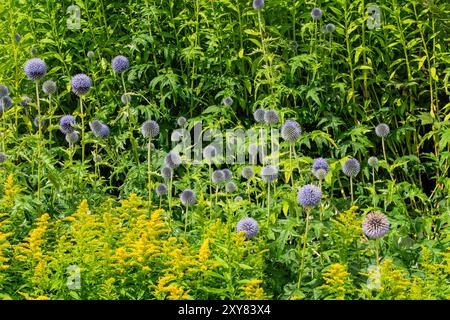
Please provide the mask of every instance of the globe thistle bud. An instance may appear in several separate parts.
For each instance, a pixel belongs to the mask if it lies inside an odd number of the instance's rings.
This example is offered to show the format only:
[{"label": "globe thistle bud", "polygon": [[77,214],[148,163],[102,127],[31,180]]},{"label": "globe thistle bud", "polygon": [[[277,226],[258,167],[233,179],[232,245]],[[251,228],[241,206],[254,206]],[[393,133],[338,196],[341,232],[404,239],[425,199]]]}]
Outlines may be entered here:
[{"label": "globe thistle bud", "polygon": [[98,133],[98,137],[103,138],[105,138],[109,136],[110,130],[108,126],[104,124],[101,127],[101,128]]},{"label": "globe thistle bud", "polygon": [[241,174],[244,179],[251,179],[254,175],[255,173],[253,167],[249,166],[247,166],[242,169]]},{"label": "globe thistle bud", "polygon": [[335,25],[331,23],[330,23],[325,26],[327,33],[333,33],[336,29]]},{"label": "globe thistle bud", "polygon": [[88,51],[87,54],[88,59],[93,59],[93,58],[95,54],[95,52],[93,51]]},{"label": "globe thistle bud", "polygon": [[371,156],[368,160],[368,163],[370,167],[376,167],[378,165],[378,161],[379,161],[377,157],[372,156],[372,158]]},{"label": "globe thistle bud", "polygon": [[217,184],[218,184],[225,180],[225,178],[224,174],[222,170],[216,170],[212,173],[211,178],[212,183]]},{"label": "globe thistle bud", "polygon": [[321,190],[317,186],[310,184],[301,187],[297,195],[297,199],[299,204],[305,207],[313,207],[318,205],[322,198],[322,194]]},{"label": "globe thistle bud", "polygon": [[144,122],[141,128],[141,131],[144,137],[149,139],[154,138],[159,135],[160,130],[159,126],[157,122],[153,120],[148,120]]},{"label": "globe thistle bud", "polygon": [[6,161],[8,156],[3,152],[0,152],[0,163],[4,163]]},{"label": "globe thistle bud", "polygon": [[253,117],[254,115],[254,120],[258,123],[263,123],[265,118],[265,113],[267,112],[263,109],[258,109],[254,112]]},{"label": "globe thistle bud", "polygon": [[225,189],[227,193],[232,193],[236,192],[236,188],[237,189],[235,184],[234,183],[230,181],[231,182],[229,182],[225,185]]},{"label": "globe thistle bud", "polygon": [[342,167],[342,169],[345,175],[350,176],[355,176],[359,173],[360,169],[360,165],[359,161],[353,158],[348,158],[344,163]]},{"label": "globe thistle bud", "polygon": [[267,110],[266,112],[265,110],[264,119],[265,123],[272,125],[277,123],[279,119],[278,113],[274,110]]},{"label": "globe thistle bud", "polygon": [[125,71],[129,68],[129,60],[125,56],[119,55],[120,56],[116,56],[112,61],[112,67],[113,71],[117,73],[121,73]]},{"label": "globe thistle bud", "polygon": [[45,62],[41,59],[37,58],[33,58],[29,60],[28,60],[25,65],[24,67],[24,71],[29,80],[36,81],[42,79],[45,75],[47,71],[47,66]]},{"label": "globe thistle bud", "polygon": [[172,179],[173,175],[173,170],[169,167],[163,167],[161,170],[161,175],[164,179],[168,180]]},{"label": "globe thistle bud", "polygon": [[328,172],[323,169],[319,169],[315,171],[313,171],[314,176],[318,179],[321,180],[322,180],[326,177],[327,173]]},{"label": "globe thistle bud", "polygon": [[366,215],[365,219],[362,224],[362,229],[364,233],[368,238],[375,239],[380,238],[384,236],[389,232],[390,224],[386,216],[380,212],[371,212]]},{"label": "globe thistle bud", "polygon": [[21,36],[20,34],[16,33],[15,32],[14,37],[15,42],[20,42],[22,37]]},{"label": "globe thistle bud", "polygon": [[60,118],[60,131],[65,134],[69,133],[74,131],[75,117],[74,117],[70,115],[66,115]]},{"label": "globe thistle bud", "polygon": [[3,96],[5,97],[0,98],[0,109],[1,111],[5,111],[13,105],[13,103],[12,99],[8,96]]},{"label": "globe thistle bud", "polygon": [[259,226],[257,221],[255,219],[248,217],[242,219],[237,223],[236,227],[236,231],[237,233],[241,232],[245,232],[244,236],[247,240],[252,238],[257,234],[259,230]]},{"label": "globe thistle bud", "polygon": [[43,92],[50,95],[51,94],[52,94],[57,90],[57,86],[55,82],[51,80],[48,80],[43,83],[42,88]]},{"label": "globe thistle bud", "polygon": [[177,122],[178,126],[182,127],[186,124],[187,120],[185,117],[179,117],[177,120]]},{"label": "globe thistle bud", "polygon": [[25,108],[29,107],[29,103],[32,101],[31,98],[30,98],[27,96],[25,96],[19,104],[25,109]]},{"label": "globe thistle bud", "polygon": [[180,157],[177,153],[173,152],[170,152],[166,155],[165,160],[165,165],[170,168],[173,169],[177,168],[181,163],[181,159]]},{"label": "globe thistle bud", "polygon": [[72,145],[79,141],[79,136],[77,132],[75,131],[71,131],[73,132],[68,132],[65,137],[66,141],[70,144]]},{"label": "globe thistle bud", "polygon": [[231,106],[233,103],[234,102],[232,98],[230,97],[226,97],[223,102],[225,106]]},{"label": "globe thistle bud", "polygon": [[375,132],[378,137],[386,137],[390,133],[390,129],[388,125],[384,123],[380,123],[382,124],[378,124],[375,129]]},{"label": "globe thistle bud", "polygon": [[121,99],[122,103],[126,105],[130,103],[131,103],[132,98],[131,94],[126,93],[128,94],[123,94],[121,97]]},{"label": "globe thistle bud", "polygon": [[300,125],[295,121],[291,120],[287,120],[282,126],[281,131],[281,135],[284,140],[288,142],[295,142],[300,136],[302,132]]},{"label": "globe thistle bud", "polygon": [[311,16],[314,20],[318,20],[321,19],[321,18],[323,14],[322,10],[319,8],[315,8],[314,9],[313,8],[311,12]]},{"label": "globe thistle bud", "polygon": [[93,120],[89,125],[89,126],[94,133],[95,134],[99,132],[102,126],[103,125],[101,121],[97,120]]},{"label": "globe thistle bud", "polygon": [[292,41],[291,46],[292,49],[295,50],[298,48],[298,44],[297,41]]},{"label": "globe thistle bud", "polygon": [[320,169],[324,170],[326,174],[329,172],[329,165],[326,159],[322,158],[318,158],[313,161],[312,169],[313,173],[318,170]]},{"label": "globe thistle bud", "polygon": [[101,121],[97,120],[93,120],[89,125],[95,137],[105,138],[109,135],[110,131],[108,126],[104,124]]},{"label": "globe thistle bud", "polygon": [[237,196],[234,198],[234,202],[237,203],[243,201],[243,198],[241,196]]},{"label": "globe thistle bud", "polygon": [[167,194],[168,192],[168,188],[166,184],[162,183],[158,185],[155,189],[156,192],[159,197],[160,195],[160,197]]},{"label": "globe thistle bud", "polygon": [[187,206],[192,205],[196,203],[196,196],[194,192],[190,189],[186,189],[181,193],[180,198],[180,200],[183,205]]},{"label": "globe thistle bud", "polygon": [[93,161],[96,163],[98,163],[101,162],[103,160],[101,155],[97,154],[93,157]]},{"label": "globe thistle bud", "polygon": [[253,0],[253,4],[252,5],[255,10],[261,10],[264,6],[264,0]]},{"label": "globe thistle bud", "polygon": [[76,94],[78,96],[82,96],[87,94],[90,90],[92,86],[92,81],[90,77],[85,74],[77,74],[72,78],[71,82],[71,86],[72,92]]},{"label": "globe thistle bud", "polygon": [[232,176],[232,172],[229,169],[225,168],[226,169],[222,169],[222,171],[224,175],[224,181],[229,181],[231,180],[233,175]]},{"label": "globe thistle bud", "polygon": [[[33,123],[35,127],[38,127],[39,125],[39,116],[36,116],[34,119]],[[41,127],[45,124],[45,120],[43,118],[40,122]]]},{"label": "globe thistle bud", "polygon": [[203,151],[203,158],[209,163],[210,163],[217,157],[218,153],[216,147],[212,145],[208,145]]},{"label": "globe thistle bud", "polygon": [[0,84],[0,98],[1,98],[8,95],[9,93],[9,89],[6,85],[2,84]]},{"label": "globe thistle bud", "polygon": [[278,175],[278,169],[275,167],[271,165],[270,165],[263,167],[261,171],[261,175],[264,180],[269,183],[273,182],[277,179]]},{"label": "globe thistle bud", "polygon": [[38,52],[37,48],[30,48],[30,50],[29,51],[31,56],[33,56],[37,54]]}]

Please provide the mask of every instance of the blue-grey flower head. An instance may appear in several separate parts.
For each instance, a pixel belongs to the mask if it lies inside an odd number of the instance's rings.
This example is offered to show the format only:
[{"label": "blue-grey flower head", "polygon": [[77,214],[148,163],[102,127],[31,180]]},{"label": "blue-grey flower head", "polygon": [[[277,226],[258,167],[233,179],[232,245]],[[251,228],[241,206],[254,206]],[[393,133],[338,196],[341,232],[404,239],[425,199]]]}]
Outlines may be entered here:
[{"label": "blue-grey flower head", "polygon": [[322,10],[319,8],[315,8],[314,9],[313,8],[311,12],[311,16],[314,20],[318,20],[321,19],[321,18],[323,14]]},{"label": "blue-grey flower head", "polygon": [[378,137],[383,137],[383,138],[389,135],[390,131],[390,129],[388,125],[384,123],[380,123],[382,124],[378,124],[375,129],[375,132]]},{"label": "blue-grey flower head", "polygon": [[165,165],[170,168],[173,169],[177,168],[181,163],[181,159],[178,153],[172,152],[170,152],[166,155],[165,160]]},{"label": "blue-grey flower head", "polygon": [[43,83],[42,88],[43,92],[47,94],[52,94],[57,90],[57,86],[55,82],[51,80],[48,80]]},{"label": "blue-grey flower head", "polygon": [[69,133],[74,131],[75,119],[76,118],[70,115],[66,115],[60,118],[60,131],[65,134]]},{"label": "blue-grey flower head", "polygon": [[180,198],[181,203],[186,206],[192,205],[196,203],[196,196],[194,192],[190,189],[186,189],[181,193]]},{"label": "blue-grey flower head", "polygon": [[13,105],[13,103],[12,99],[8,96],[3,96],[5,97],[0,98],[0,110],[3,111],[7,110],[9,108]]},{"label": "blue-grey flower head", "polygon": [[2,84],[0,84],[0,98],[8,95],[9,93],[9,89],[6,85]]},{"label": "blue-grey flower head", "polygon": [[4,163],[6,161],[8,156],[3,152],[0,152],[0,163]]},{"label": "blue-grey flower head", "polygon": [[110,131],[108,126],[102,123],[101,121],[97,120],[93,120],[89,125],[95,137],[106,138],[109,134]]},{"label": "blue-grey flower head", "polygon": [[234,198],[234,202],[237,203],[243,201],[243,200],[242,196],[237,196]]},{"label": "blue-grey flower head", "polygon": [[295,142],[300,136],[302,132],[300,125],[295,121],[291,120],[286,120],[281,129],[281,135],[284,140],[288,142]]},{"label": "blue-grey flower head", "polygon": [[241,174],[244,179],[251,179],[254,175],[255,173],[253,167],[249,166],[247,166],[242,169]]},{"label": "blue-grey flower head", "polygon": [[322,193],[320,189],[316,186],[311,184],[307,184],[300,188],[297,195],[297,199],[299,204],[305,207],[312,207],[317,206],[320,202],[322,198]]},{"label": "blue-grey flower head", "polygon": [[112,67],[113,71],[117,73],[121,73],[125,71],[129,68],[129,60],[125,56],[119,55],[120,56],[116,56],[112,61]]},{"label": "blue-grey flower head", "polygon": [[335,25],[331,23],[330,23],[325,26],[327,33],[333,33],[336,29]]},{"label": "blue-grey flower head", "polygon": [[29,60],[28,60],[25,65],[24,67],[24,71],[29,80],[36,81],[42,79],[45,75],[47,71],[47,66],[45,62],[41,59],[37,58],[33,58]]},{"label": "blue-grey flower head", "polygon": [[223,169],[222,170],[222,171],[224,175],[224,181],[230,181],[232,179],[232,175],[233,176],[231,171],[227,168]]},{"label": "blue-grey flower head", "polygon": [[141,128],[141,132],[145,138],[154,138],[159,135],[160,130],[159,126],[157,122],[153,120],[148,120],[144,122]]},{"label": "blue-grey flower head", "polygon": [[368,159],[368,163],[370,167],[376,167],[378,165],[378,161],[379,161],[377,157],[373,156]]},{"label": "blue-grey flower head", "polygon": [[316,158],[313,163],[312,168],[313,173],[314,173],[318,170],[321,169],[325,171],[327,174],[329,171],[329,165],[326,159],[319,157],[321,158]]},{"label": "blue-grey flower head", "polygon": [[173,176],[173,169],[172,169],[169,167],[166,166],[161,169],[161,176],[166,180],[170,180]]},{"label": "blue-grey flower head", "polygon": [[20,42],[22,37],[21,36],[20,34],[16,33],[14,35],[14,39],[16,42]]},{"label": "blue-grey flower head", "polygon": [[99,132],[102,126],[103,125],[101,121],[97,120],[93,120],[89,125],[91,129],[94,133],[94,134]]},{"label": "blue-grey flower head", "polygon": [[103,123],[98,133],[98,137],[103,138],[105,138],[109,136],[110,130],[108,126],[104,124]]},{"label": "blue-grey flower head", "polygon": [[162,196],[167,194],[168,192],[168,188],[166,184],[162,183],[158,185],[155,190],[158,196]]},{"label": "blue-grey flower head", "polygon": [[265,110],[264,119],[265,123],[272,125],[278,123],[279,118],[278,113],[274,110],[267,110],[266,112]]},{"label": "blue-grey flower head", "polygon": [[245,232],[244,236],[247,240],[252,238],[257,234],[259,230],[259,226],[257,221],[255,219],[248,217],[242,219],[237,223],[236,227],[236,231],[237,233],[241,232]]},{"label": "blue-grey flower head", "polygon": [[235,183],[230,181],[231,182],[229,182],[225,185],[225,189],[227,193],[232,193],[236,192],[236,188],[237,190]]},{"label": "blue-grey flower head", "polygon": [[30,98],[27,96],[25,96],[19,104],[24,108],[25,108],[29,107],[29,103],[32,101],[31,98]]},{"label": "blue-grey flower head", "polygon": [[78,96],[82,96],[87,94],[90,90],[92,86],[92,81],[90,77],[85,74],[77,74],[72,78],[71,83],[72,92],[73,92]]},{"label": "blue-grey flower head", "polygon": [[360,169],[360,165],[359,161],[353,158],[348,158],[344,163],[342,167],[342,169],[345,175],[350,176],[355,176],[359,173]]},{"label": "blue-grey flower head", "polygon": [[29,51],[31,56],[33,56],[37,54],[38,52],[37,48],[30,48],[30,50]]},{"label": "blue-grey flower head", "polygon": [[223,102],[224,102],[224,105],[229,106],[233,105],[233,101],[234,102],[232,98],[230,97],[226,97]]},{"label": "blue-grey flower head", "polygon": [[203,151],[203,158],[209,163],[210,163],[218,156],[218,152],[215,146],[213,145],[208,145]]},{"label": "blue-grey flower head", "polygon": [[79,141],[79,136],[77,132],[75,131],[71,131],[73,132],[68,132],[65,137],[65,138],[68,143],[73,145],[74,144]]},{"label": "blue-grey flower head", "polygon": [[278,175],[278,170],[275,166],[269,165],[264,167],[263,167],[261,171],[261,175],[262,177],[265,181],[270,183],[275,181],[277,179]]},{"label": "blue-grey flower head", "polygon": [[128,94],[123,94],[121,97],[121,99],[122,103],[126,105],[130,103],[131,103],[132,98],[131,94],[126,93]]},{"label": "blue-grey flower head", "polygon": [[380,238],[384,236],[389,232],[390,224],[386,216],[380,212],[371,212],[366,215],[365,219],[362,224],[362,229],[364,233],[368,238],[375,239]]},{"label": "blue-grey flower head", "polygon": [[225,178],[224,174],[222,170],[216,170],[212,173],[211,178],[212,183],[217,184],[218,184],[225,180]]},{"label": "blue-grey flower head", "polygon": [[88,51],[87,54],[88,59],[92,59],[94,57],[95,53],[94,51]]},{"label": "blue-grey flower head", "polygon": [[[39,126],[39,116],[36,116],[33,121],[34,126],[37,127]],[[40,122],[41,127],[45,124],[45,120],[43,118]]]},{"label": "blue-grey flower head", "polygon": [[254,120],[258,123],[264,123],[265,113],[266,111],[263,109],[258,109],[254,112],[253,117],[254,115]]},{"label": "blue-grey flower head", "polygon": [[261,10],[264,6],[264,0],[253,0],[253,4],[252,5],[255,10]]},{"label": "blue-grey flower head", "polygon": [[177,120],[177,122],[178,126],[182,127],[186,124],[187,120],[185,117],[179,117]]},{"label": "blue-grey flower head", "polygon": [[313,172],[313,173],[316,178],[320,180],[326,179],[325,178],[327,174],[327,171],[326,171],[323,169],[319,169]]}]

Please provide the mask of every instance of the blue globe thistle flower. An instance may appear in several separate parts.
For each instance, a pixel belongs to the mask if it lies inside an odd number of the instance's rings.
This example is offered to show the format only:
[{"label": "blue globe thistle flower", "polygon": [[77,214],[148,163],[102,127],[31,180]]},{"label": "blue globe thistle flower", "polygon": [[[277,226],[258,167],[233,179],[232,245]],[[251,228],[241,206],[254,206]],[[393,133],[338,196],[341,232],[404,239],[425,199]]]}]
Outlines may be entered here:
[{"label": "blue globe thistle flower", "polygon": [[258,234],[259,228],[258,222],[255,219],[248,217],[242,219],[237,223],[236,227],[236,231],[237,233],[241,232],[245,232],[244,236],[247,240],[252,238]]},{"label": "blue globe thistle flower", "polygon": [[91,78],[85,74],[77,74],[72,78],[71,83],[72,92],[73,92],[78,96],[82,96],[87,94],[90,90],[93,84]]},{"label": "blue globe thistle flower", "polygon": [[380,238],[384,236],[389,232],[390,224],[386,216],[380,212],[376,211],[375,212],[371,212],[366,215],[365,219],[362,224],[362,229],[364,233],[368,238],[375,239]]},{"label": "blue globe thistle flower", "polygon": [[177,122],[178,126],[182,127],[186,124],[187,120],[185,117],[179,117],[177,120]]},{"label": "blue globe thistle flower", "polygon": [[322,193],[320,189],[316,186],[311,184],[307,184],[300,188],[300,189],[297,195],[297,199],[299,204],[305,207],[312,207],[317,206],[320,202],[322,198]]},{"label": "blue globe thistle flower", "polygon": [[230,181],[232,179],[232,175],[233,176],[231,171],[227,168],[223,169],[222,170],[222,171],[224,175],[224,181]]},{"label": "blue globe thistle flower", "polygon": [[234,183],[230,181],[231,182],[229,182],[225,185],[225,189],[227,193],[232,193],[236,192],[237,188],[235,184]]},{"label": "blue globe thistle flower", "polygon": [[0,110],[3,111],[7,110],[9,108],[13,105],[13,103],[12,99],[8,96],[3,96],[5,97],[0,98]]},{"label": "blue globe thistle flower", "polygon": [[328,172],[323,169],[319,169],[313,172],[313,173],[316,178],[320,180],[322,180],[326,177],[327,173]]},{"label": "blue globe thistle flower", "polygon": [[180,198],[180,200],[183,205],[187,206],[192,205],[196,203],[196,196],[194,192],[190,189],[186,189],[181,193]]},{"label": "blue globe thistle flower", "polygon": [[55,82],[51,80],[48,80],[43,83],[42,88],[43,92],[47,94],[52,94],[57,90],[57,86]]},{"label": "blue globe thistle flower", "polygon": [[25,108],[29,107],[29,103],[32,101],[31,98],[30,98],[27,96],[25,96],[19,104],[24,108]]},{"label": "blue globe thistle flower", "polygon": [[[39,116],[36,116],[34,119],[33,123],[35,127],[38,127],[39,125]],[[43,118],[40,122],[41,127],[45,124],[45,120]]]},{"label": "blue globe thistle flower", "polygon": [[153,120],[148,120],[144,122],[141,128],[141,131],[144,137],[149,139],[154,138],[159,135],[160,130],[159,126],[157,122]]},{"label": "blue globe thistle flower", "polygon": [[68,132],[65,137],[66,141],[70,144],[72,145],[79,141],[79,136],[77,132],[75,131],[71,131],[73,132]]},{"label": "blue globe thistle flower", "polygon": [[265,118],[265,112],[267,112],[263,109],[258,109],[254,112],[253,117],[254,115],[254,120],[258,123],[263,123]]},{"label": "blue globe thistle flower", "polygon": [[230,97],[226,97],[223,102],[225,104],[223,105],[229,106],[233,105],[233,101],[234,102],[232,98]]},{"label": "blue globe thistle flower", "polygon": [[92,59],[94,57],[95,53],[94,51],[88,51],[87,54],[88,59]]},{"label": "blue globe thistle flower", "polygon": [[278,113],[274,110],[267,110],[266,112],[265,110],[264,119],[265,123],[272,125],[277,123],[279,119]]},{"label": "blue globe thistle flower", "polygon": [[6,85],[2,84],[0,84],[0,98],[8,95],[9,93],[9,89]]},{"label": "blue globe thistle flower", "polygon": [[321,158],[316,158],[313,163],[312,167],[313,173],[318,170],[321,169],[323,169],[327,174],[329,171],[329,165],[326,159],[319,157]]},{"label": "blue globe thistle flower", "polygon": [[261,10],[264,6],[264,0],[253,0],[253,4],[252,5],[255,10]]},{"label": "blue globe thistle flower", "polygon": [[359,173],[360,169],[360,165],[359,161],[353,158],[348,158],[344,163],[342,167],[342,169],[345,175],[350,176],[355,176]]},{"label": "blue globe thistle flower", "polygon": [[165,165],[170,168],[173,169],[177,168],[181,163],[181,159],[180,157],[177,153],[173,152],[170,152],[166,155],[165,160]]},{"label": "blue globe thistle flower", "polygon": [[173,169],[172,169],[169,167],[163,167],[161,170],[161,175],[165,180],[169,180],[172,179],[173,175]]},{"label": "blue globe thistle flower", "polygon": [[105,138],[109,136],[110,130],[108,126],[104,124],[103,123],[98,133],[98,137],[103,138]]},{"label": "blue globe thistle flower", "polygon": [[119,55],[120,56],[116,56],[112,61],[112,67],[113,71],[117,73],[121,73],[125,71],[129,68],[129,60],[125,56]]},{"label": "blue globe thistle flower", "polygon": [[368,163],[370,167],[376,167],[378,165],[378,161],[379,161],[377,157],[372,156],[372,158],[371,156],[368,160]]},{"label": "blue globe thistle flower", "polygon": [[158,185],[155,189],[156,192],[159,197],[160,195],[160,197],[167,194],[168,192],[168,188],[166,184],[162,183]]},{"label": "blue globe thistle flower", "polygon": [[75,119],[76,118],[70,115],[66,115],[60,118],[60,131],[65,134],[69,133],[74,131]]},{"label": "blue globe thistle flower", "polygon": [[261,175],[264,180],[269,183],[273,182],[277,179],[278,175],[278,169],[275,167],[271,165],[270,165],[263,167],[261,171]]},{"label": "blue globe thistle flower", "polygon": [[37,58],[33,58],[29,60],[28,60],[25,65],[24,67],[24,71],[29,80],[36,81],[42,79],[45,75],[47,71],[47,66],[45,62],[41,59]]},{"label": "blue globe thistle flower", "polygon": [[8,156],[3,152],[0,152],[0,163],[4,163],[6,161]]},{"label": "blue globe thistle flower", "polygon": [[212,173],[211,178],[212,183],[217,184],[218,184],[224,181],[225,179],[225,178],[224,174],[222,170],[216,170]]},{"label": "blue globe thistle flower", "polygon": [[14,37],[15,42],[20,42],[22,37],[21,36],[20,34],[16,33],[15,32]]},{"label": "blue globe thistle flower", "polygon": [[281,129],[281,135],[284,140],[288,142],[295,142],[300,136],[302,132],[300,125],[295,121],[291,120],[286,120]]},{"label": "blue globe thistle flower", "polygon": [[375,132],[378,137],[383,137],[383,138],[389,135],[390,131],[390,129],[388,125],[384,123],[380,123],[382,124],[378,124],[375,129]]},{"label": "blue globe thistle flower", "polygon": [[122,103],[126,105],[130,103],[131,103],[132,98],[131,94],[123,94],[121,97],[121,99]]},{"label": "blue globe thistle flower", "polygon": [[323,14],[322,10],[319,8],[315,8],[314,9],[313,8],[311,12],[311,16],[314,20],[318,20],[321,19],[321,18]]},{"label": "blue globe thistle flower", "polygon": [[255,173],[253,167],[249,166],[247,166],[242,169],[241,174],[244,179],[251,179],[254,175]]},{"label": "blue globe thistle flower", "polygon": [[208,145],[203,151],[203,158],[209,163],[215,159],[213,158],[216,158],[218,154],[218,152],[215,146],[213,145]]},{"label": "blue globe thistle flower", "polygon": [[89,126],[95,135],[98,136],[98,132],[100,131],[103,124],[101,121],[97,120],[93,120],[89,125]]}]

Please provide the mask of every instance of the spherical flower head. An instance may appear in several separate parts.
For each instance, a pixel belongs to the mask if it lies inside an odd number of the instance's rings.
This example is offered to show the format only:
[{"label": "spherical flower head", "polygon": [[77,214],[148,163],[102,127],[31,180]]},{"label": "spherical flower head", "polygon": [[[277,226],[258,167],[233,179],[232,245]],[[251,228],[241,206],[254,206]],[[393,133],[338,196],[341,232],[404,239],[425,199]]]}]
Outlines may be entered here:
[{"label": "spherical flower head", "polygon": [[368,160],[368,163],[370,167],[376,167],[378,165],[378,161],[379,161],[377,157],[372,156],[372,158],[371,156]]},{"label": "spherical flower head", "polygon": [[249,166],[247,166],[242,169],[241,174],[244,179],[251,179],[254,175],[255,173],[253,167]]},{"label": "spherical flower head", "polygon": [[315,8],[314,9],[313,8],[311,12],[311,16],[314,20],[318,20],[321,19],[321,18],[323,14],[322,10],[319,8]]},{"label": "spherical flower head", "polygon": [[43,83],[42,88],[43,92],[47,94],[52,94],[57,90],[57,86],[55,82],[51,80],[48,80]]},{"label": "spherical flower head", "polygon": [[87,54],[88,59],[92,59],[94,57],[95,53],[94,51],[88,51]]},{"label": "spherical flower head", "polygon": [[282,126],[281,131],[281,135],[284,140],[288,142],[295,142],[300,136],[302,132],[300,125],[295,121],[291,120],[287,120]]},{"label": "spherical flower head", "polygon": [[277,179],[278,175],[278,169],[275,167],[271,165],[270,165],[263,167],[261,171],[261,175],[264,180],[269,183],[273,182]]},{"label": "spherical flower head", "polygon": [[237,203],[243,201],[243,198],[241,196],[237,196],[234,198],[234,202]]},{"label": "spherical flower head", "polygon": [[154,138],[159,135],[160,130],[159,126],[157,122],[153,120],[148,120],[144,122],[141,128],[141,132],[145,138],[150,138],[148,139]]},{"label": "spherical flower head", "polygon": [[230,181],[231,182],[229,182],[225,185],[225,189],[227,193],[232,193],[236,192],[236,188],[237,189],[235,184],[234,183]]},{"label": "spherical flower head", "polygon": [[317,186],[310,184],[302,186],[298,192],[297,197],[297,199],[299,204],[305,207],[313,207],[317,206],[320,202],[322,198],[322,194],[321,190]]},{"label": "spherical flower head", "polygon": [[75,117],[74,117],[70,115],[66,115],[60,118],[60,131],[65,134],[69,133],[74,131]]},{"label": "spherical flower head", "polygon": [[359,161],[353,158],[348,158],[344,163],[342,167],[342,169],[345,175],[350,176],[355,176],[359,173],[360,169],[360,165]]},{"label": "spherical flower head", "polygon": [[378,124],[375,129],[375,132],[378,137],[382,137],[382,138],[386,137],[390,133],[390,129],[388,125],[384,123],[380,123],[382,124]]},{"label": "spherical flower head", "polygon": [[173,177],[173,170],[169,167],[163,167],[161,170],[161,175],[164,179],[169,180]]},{"label": "spherical flower head", "polygon": [[218,184],[225,180],[225,178],[224,174],[222,170],[216,170],[212,173],[211,178],[212,183],[217,184]]},{"label": "spherical flower head", "polygon": [[181,163],[181,159],[180,157],[177,153],[173,152],[170,152],[166,155],[165,160],[165,165],[170,168],[173,169],[177,168]]},{"label": "spherical flower head", "polygon": [[232,172],[229,169],[225,168],[226,169],[222,169],[222,171],[224,175],[224,181],[229,181],[231,180],[233,175],[232,176]]},{"label": "spherical flower head", "polygon": [[101,162],[103,160],[101,155],[98,155],[98,154],[94,156],[93,159],[94,162],[97,163]]},{"label": "spherical flower head", "polygon": [[20,42],[21,40],[21,35],[17,33],[14,34],[14,39],[16,42]]},{"label": "spherical flower head", "polygon": [[0,152],[0,163],[4,163],[6,161],[8,156],[3,152]]},{"label": "spherical flower head", "polygon": [[190,189],[186,189],[181,193],[180,198],[180,200],[183,205],[187,206],[192,205],[196,203],[196,196],[194,192]]},{"label": "spherical flower head", "polygon": [[335,25],[331,23],[330,23],[325,26],[327,33],[333,33],[336,29]]},{"label": "spherical flower head", "polygon": [[158,185],[155,189],[156,192],[159,197],[160,195],[160,197],[167,194],[168,192],[168,188],[166,184],[162,183]]},{"label": "spherical flower head", "polygon": [[117,73],[121,73],[125,71],[129,68],[129,60],[125,56],[119,55],[120,56],[116,56],[112,61],[112,67],[113,71]]},{"label": "spherical flower head", "polygon": [[98,137],[103,138],[105,138],[109,136],[110,130],[108,126],[104,124],[103,123],[99,131],[98,132]]},{"label": "spherical flower head", "polygon": [[208,145],[203,151],[203,158],[209,163],[211,163],[218,154],[216,147],[212,145]]},{"label": "spherical flower head", "polygon": [[322,169],[317,169],[319,170],[313,171],[314,176],[318,179],[321,180],[322,180],[326,177],[327,173],[328,172]]},{"label": "spherical flower head", "polygon": [[5,96],[0,99],[0,110],[3,111],[7,110],[9,108],[13,105],[13,101],[12,100],[9,96]]},{"label": "spherical flower head", "polygon": [[177,122],[178,126],[182,127],[186,124],[187,120],[185,117],[179,117],[177,120]]},{"label": "spherical flower head", "polygon": [[237,223],[236,227],[236,231],[237,233],[241,232],[245,232],[244,236],[247,240],[252,238],[257,234],[259,230],[259,226],[257,221],[255,219],[248,217],[242,219]]},{"label": "spherical flower head", "polygon": [[98,136],[98,132],[101,130],[102,125],[103,125],[101,121],[97,120],[93,120],[89,125],[92,131],[93,131],[96,136]]},{"label": "spherical flower head", "polygon": [[65,137],[66,141],[70,144],[72,145],[79,141],[79,136],[77,132],[75,131],[72,132],[68,132]]},{"label": "spherical flower head", "polygon": [[72,92],[73,92],[78,96],[82,96],[87,94],[90,90],[92,86],[92,81],[90,77],[85,74],[77,74],[72,78],[71,83]]},{"label": "spherical flower head", "polygon": [[252,143],[251,145],[250,143],[248,150],[250,155],[256,155],[258,152],[258,148],[257,144]]},{"label": "spherical flower head", "polygon": [[38,50],[35,48],[30,48],[30,50],[29,51],[31,56],[33,56],[37,54]]},{"label": "spherical flower head", "polygon": [[264,122],[265,114],[266,111],[263,109],[258,109],[254,112],[253,117],[254,115],[254,120],[258,123],[262,123]]},{"label": "spherical flower head", "polygon": [[9,93],[9,89],[6,85],[2,84],[0,84],[0,98],[8,95]]},{"label": "spherical flower head", "polygon": [[256,10],[261,10],[264,6],[264,0],[253,0],[253,8]]},{"label": "spherical flower head", "polygon": [[279,119],[278,113],[274,110],[267,110],[264,115],[264,120],[266,124],[272,125],[277,123]]},{"label": "spherical flower head", "polygon": [[318,158],[314,160],[312,167],[313,173],[320,169],[324,170],[326,174],[329,172],[329,165],[326,159],[322,158]]},{"label": "spherical flower head", "polygon": [[232,98],[230,97],[226,97],[223,102],[225,106],[231,106],[233,103],[234,102]]},{"label": "spherical flower head", "polygon": [[19,104],[24,108],[29,107],[29,103],[32,101],[31,98],[30,98],[27,96],[25,96],[21,102]]},{"label": "spherical flower head", "polygon": [[368,238],[375,239],[380,238],[384,236],[389,232],[390,224],[386,216],[380,212],[371,212],[366,215],[365,219],[362,224],[362,229],[364,233]]},{"label": "spherical flower head", "polygon": [[33,58],[29,60],[28,60],[25,65],[24,67],[24,71],[29,80],[36,81],[42,79],[45,75],[47,71],[47,66],[45,62],[41,59],[37,58]]},{"label": "spherical flower head", "polygon": [[126,105],[130,103],[131,103],[132,98],[131,94],[123,94],[121,97],[121,99],[122,103]]},{"label": "spherical flower head", "polygon": [[[39,116],[36,116],[34,119],[33,123],[35,127],[38,127],[39,125]],[[45,120],[43,118],[40,122],[41,127],[45,124]]]}]

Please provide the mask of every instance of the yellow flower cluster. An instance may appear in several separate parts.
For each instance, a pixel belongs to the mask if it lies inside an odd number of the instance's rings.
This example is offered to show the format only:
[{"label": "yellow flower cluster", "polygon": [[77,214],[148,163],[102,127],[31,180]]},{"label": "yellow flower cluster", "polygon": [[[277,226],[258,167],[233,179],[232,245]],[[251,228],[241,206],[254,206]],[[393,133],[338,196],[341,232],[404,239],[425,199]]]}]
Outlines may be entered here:
[{"label": "yellow flower cluster", "polygon": [[350,279],[350,275],[347,271],[347,267],[339,263],[335,263],[328,267],[323,276],[325,284],[320,287],[322,289],[327,293],[327,299],[345,300],[346,295],[353,293],[352,284],[352,280]]},{"label": "yellow flower cluster", "polygon": [[243,293],[244,294],[242,299],[245,300],[266,300],[267,298],[262,287],[261,289],[260,285],[262,284],[262,280],[256,279],[252,279],[247,281],[246,282],[242,287]]}]

